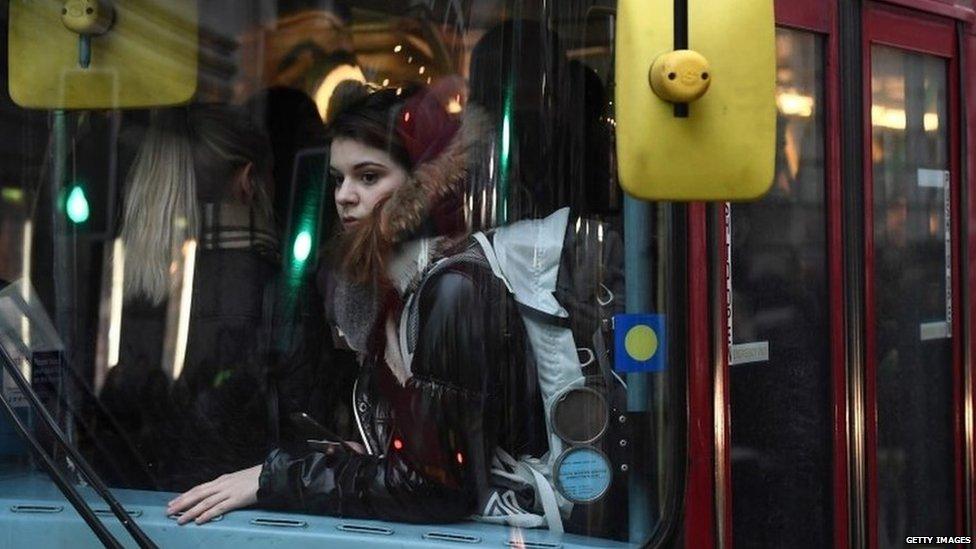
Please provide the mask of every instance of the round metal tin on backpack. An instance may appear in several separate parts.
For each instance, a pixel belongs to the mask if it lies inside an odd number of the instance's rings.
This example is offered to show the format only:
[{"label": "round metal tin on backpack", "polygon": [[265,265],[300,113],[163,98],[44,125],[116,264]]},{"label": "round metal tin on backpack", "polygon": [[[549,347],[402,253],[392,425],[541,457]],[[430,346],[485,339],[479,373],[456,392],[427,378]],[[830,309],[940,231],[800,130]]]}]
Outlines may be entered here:
[{"label": "round metal tin on backpack", "polygon": [[603,395],[594,389],[587,387],[574,387],[561,394],[552,405],[550,416],[553,432],[563,440],[572,444],[586,444],[594,442],[602,436],[607,430],[609,421],[609,408]]},{"label": "round metal tin on backpack", "polygon": [[567,449],[557,459],[554,465],[553,474],[556,488],[563,497],[574,503],[591,503],[600,499],[607,493],[612,479],[611,465],[605,454],[593,447],[581,446]]}]

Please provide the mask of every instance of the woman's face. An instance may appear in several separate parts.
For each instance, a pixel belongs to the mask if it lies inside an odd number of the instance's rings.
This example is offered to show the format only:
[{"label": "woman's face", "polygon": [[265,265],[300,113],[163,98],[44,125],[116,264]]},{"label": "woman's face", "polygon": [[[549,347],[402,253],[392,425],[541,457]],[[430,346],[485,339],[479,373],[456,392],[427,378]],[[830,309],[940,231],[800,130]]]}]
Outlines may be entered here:
[{"label": "woman's face", "polygon": [[330,174],[334,187],[334,200],[344,230],[349,230],[368,216],[379,201],[388,196],[406,182],[408,174],[405,168],[394,160],[387,152],[349,138],[336,138],[331,143]]}]

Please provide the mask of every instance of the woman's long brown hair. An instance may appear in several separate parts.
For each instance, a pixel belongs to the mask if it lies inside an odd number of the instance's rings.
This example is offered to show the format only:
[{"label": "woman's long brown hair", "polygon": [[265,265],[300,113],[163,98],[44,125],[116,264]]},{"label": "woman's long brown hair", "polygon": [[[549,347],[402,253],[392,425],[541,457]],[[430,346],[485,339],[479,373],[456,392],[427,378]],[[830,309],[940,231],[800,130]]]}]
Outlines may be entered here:
[{"label": "woman's long brown hair", "polygon": [[345,278],[352,283],[381,285],[385,282],[383,275],[386,271],[386,260],[389,256],[392,246],[391,239],[383,234],[383,207],[389,199],[388,195],[378,202],[369,216],[364,219],[352,230],[348,230],[340,234],[338,241],[338,267]]}]

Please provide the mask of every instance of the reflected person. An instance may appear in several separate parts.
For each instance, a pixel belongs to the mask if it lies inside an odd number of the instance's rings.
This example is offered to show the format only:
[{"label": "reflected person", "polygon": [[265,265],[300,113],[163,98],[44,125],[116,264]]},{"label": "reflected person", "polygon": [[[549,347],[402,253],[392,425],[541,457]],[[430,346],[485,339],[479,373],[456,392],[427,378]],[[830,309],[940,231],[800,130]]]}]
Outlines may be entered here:
[{"label": "reflected person", "polygon": [[[132,487],[181,490],[220,473],[236,470],[257,460],[268,450],[268,412],[261,332],[264,289],[277,269],[278,243],[271,212],[271,154],[267,139],[241,109],[218,105],[195,105],[157,111],[139,148],[126,183],[121,234],[125,257],[124,300],[118,365],[110,369],[99,397],[120,429],[103,422],[97,440],[122,455],[133,446],[138,457],[128,467],[147,470],[154,485]],[[179,270],[179,260],[192,250],[191,242],[196,243],[190,301],[174,293],[190,264]],[[187,318],[185,349],[180,346],[178,318]]]}]

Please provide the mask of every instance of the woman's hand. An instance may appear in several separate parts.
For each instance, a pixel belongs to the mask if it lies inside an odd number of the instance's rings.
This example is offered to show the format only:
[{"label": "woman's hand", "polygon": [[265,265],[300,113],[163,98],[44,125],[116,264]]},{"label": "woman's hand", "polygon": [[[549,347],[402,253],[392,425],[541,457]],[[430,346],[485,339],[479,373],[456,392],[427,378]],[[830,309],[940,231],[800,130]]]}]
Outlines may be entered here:
[{"label": "woman's hand", "polygon": [[198,485],[169,502],[166,512],[168,516],[183,511],[177,522],[181,525],[193,520],[198,524],[203,524],[222,514],[256,503],[262,465],[257,465],[250,468],[223,475],[211,481]]}]

